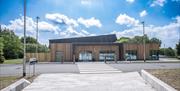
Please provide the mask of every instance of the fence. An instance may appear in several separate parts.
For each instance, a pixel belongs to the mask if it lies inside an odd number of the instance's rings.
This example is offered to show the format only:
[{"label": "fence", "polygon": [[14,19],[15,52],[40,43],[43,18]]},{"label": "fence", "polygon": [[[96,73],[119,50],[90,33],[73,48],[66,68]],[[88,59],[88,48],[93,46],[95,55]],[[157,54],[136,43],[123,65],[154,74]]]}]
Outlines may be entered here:
[{"label": "fence", "polygon": [[[38,57],[37,55],[38,62],[50,62],[50,53],[37,53]],[[36,58],[36,53],[26,53],[26,56],[28,60],[31,58]]]}]

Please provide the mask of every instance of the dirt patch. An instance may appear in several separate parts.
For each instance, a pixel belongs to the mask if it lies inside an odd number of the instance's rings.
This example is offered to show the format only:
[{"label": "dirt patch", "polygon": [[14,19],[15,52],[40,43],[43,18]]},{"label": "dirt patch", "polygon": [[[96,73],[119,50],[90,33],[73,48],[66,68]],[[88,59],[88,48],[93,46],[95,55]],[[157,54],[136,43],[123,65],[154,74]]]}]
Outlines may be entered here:
[{"label": "dirt patch", "polygon": [[[14,76],[9,76],[7,77],[0,77],[0,90],[4,88],[17,81],[22,78],[24,78],[22,77]],[[25,79],[30,81],[31,82],[38,76],[32,76],[30,77],[23,77],[25,78]]]},{"label": "dirt patch", "polygon": [[180,91],[180,69],[150,69],[152,70],[147,70],[147,71],[159,79],[163,81],[173,87],[179,91]]}]

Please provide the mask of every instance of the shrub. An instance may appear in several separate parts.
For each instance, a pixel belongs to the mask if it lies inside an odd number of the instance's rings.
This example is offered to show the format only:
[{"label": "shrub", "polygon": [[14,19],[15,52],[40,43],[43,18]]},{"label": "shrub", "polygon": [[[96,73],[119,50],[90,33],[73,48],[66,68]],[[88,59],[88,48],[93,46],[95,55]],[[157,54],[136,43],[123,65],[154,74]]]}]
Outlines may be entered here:
[{"label": "shrub", "polygon": [[3,55],[0,55],[0,63],[2,63],[6,60],[5,59]]}]

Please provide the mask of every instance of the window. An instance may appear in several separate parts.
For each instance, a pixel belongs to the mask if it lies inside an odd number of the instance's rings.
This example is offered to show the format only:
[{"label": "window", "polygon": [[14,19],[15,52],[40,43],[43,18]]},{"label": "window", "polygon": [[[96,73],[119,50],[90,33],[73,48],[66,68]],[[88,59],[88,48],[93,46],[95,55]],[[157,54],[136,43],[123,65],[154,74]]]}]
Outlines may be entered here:
[{"label": "window", "polygon": [[125,59],[128,60],[136,60],[137,58],[137,50],[126,50]]},{"label": "window", "polygon": [[111,61],[113,61],[115,58],[115,52],[111,51],[112,52],[108,51],[110,52],[106,51],[101,51],[99,54],[99,59],[100,61],[104,61],[106,57],[106,60]]},{"label": "window", "polygon": [[80,52],[79,56],[79,60],[82,61],[91,61],[92,59],[92,53],[88,51],[83,51],[85,52]]},{"label": "window", "polygon": [[159,51],[157,50],[150,50],[150,59],[153,60],[158,60],[159,58]]}]

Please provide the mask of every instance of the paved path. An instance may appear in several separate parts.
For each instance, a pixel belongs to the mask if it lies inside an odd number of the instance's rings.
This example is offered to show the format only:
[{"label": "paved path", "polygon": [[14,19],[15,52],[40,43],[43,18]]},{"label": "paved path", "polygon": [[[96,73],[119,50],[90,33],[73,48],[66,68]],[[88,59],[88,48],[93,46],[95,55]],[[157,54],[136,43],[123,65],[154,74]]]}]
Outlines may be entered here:
[{"label": "paved path", "polygon": [[99,74],[72,74],[68,73],[58,74],[43,74],[37,77],[33,82],[33,83],[26,87],[23,91],[40,91],[38,90],[45,91],[155,91],[151,86],[144,81],[138,73],[139,72],[131,72],[127,73],[117,73]]},{"label": "paved path", "polygon": [[127,62],[129,63],[115,64],[107,64],[112,67],[120,70],[124,72],[128,72],[137,71],[139,72],[143,69],[179,69],[180,67],[180,63],[133,63]]},{"label": "paved path", "polygon": [[[79,73],[79,72],[78,68],[76,64],[66,64],[54,63],[51,63],[47,64],[36,64],[35,68],[36,70],[36,74],[52,73]],[[9,65],[3,64],[4,65],[0,65],[0,77],[3,76],[22,76],[22,70],[23,72],[22,67],[23,67],[22,64],[16,64],[12,65],[14,64]],[[33,66],[29,67],[29,65],[26,65],[26,70],[27,76],[28,76],[30,72],[32,76],[33,69]],[[29,69],[30,67],[30,71]]]},{"label": "paved path", "polygon": [[120,73],[121,71],[106,64],[102,62],[80,62],[78,63],[77,63],[80,73]]}]

